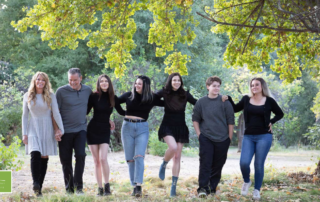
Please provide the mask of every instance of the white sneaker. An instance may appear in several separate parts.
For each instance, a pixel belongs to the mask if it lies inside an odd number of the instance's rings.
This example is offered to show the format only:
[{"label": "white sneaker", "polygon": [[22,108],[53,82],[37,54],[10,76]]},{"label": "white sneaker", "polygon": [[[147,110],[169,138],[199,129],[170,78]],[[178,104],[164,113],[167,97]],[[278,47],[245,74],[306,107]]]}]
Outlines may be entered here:
[{"label": "white sneaker", "polygon": [[260,200],[260,191],[256,189],[254,189],[253,194],[253,199],[256,200]]},{"label": "white sneaker", "polygon": [[252,182],[251,181],[247,183],[244,183],[241,190],[241,195],[246,196],[248,193],[249,187],[251,186]]}]

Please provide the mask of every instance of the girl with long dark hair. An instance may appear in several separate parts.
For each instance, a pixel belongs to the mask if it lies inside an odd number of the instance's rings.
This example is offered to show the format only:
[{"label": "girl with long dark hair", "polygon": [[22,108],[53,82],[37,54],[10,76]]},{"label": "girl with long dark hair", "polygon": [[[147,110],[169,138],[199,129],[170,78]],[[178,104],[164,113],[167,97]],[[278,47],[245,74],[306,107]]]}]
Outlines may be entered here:
[{"label": "girl with long dark hair", "polygon": [[165,176],[165,172],[166,166],[171,158],[173,160],[172,175],[172,183],[170,195],[172,197],[176,196],[176,186],[180,170],[180,165],[182,148],[184,143],[189,143],[189,131],[185,121],[185,110],[187,102],[191,103],[193,106],[197,101],[189,92],[184,90],[183,86],[183,82],[180,73],[172,73],[168,78],[166,82],[165,87],[161,90],[157,92],[157,95],[164,98],[165,108],[165,113],[160,127],[158,133],[159,141],[163,141],[167,143],[168,147],[165,154],[163,161],[160,167],[159,174],[159,179],[164,180]]},{"label": "girl with long dark hair", "polygon": [[[96,91],[89,96],[87,115],[93,107],[94,111],[93,117],[88,125],[87,132],[87,141],[94,160],[95,166],[95,174],[99,188],[98,189],[98,194],[99,196],[111,194],[109,182],[109,177],[110,171],[108,162],[107,157],[110,141],[110,130],[114,130],[115,127],[113,122],[110,120],[110,116],[113,111],[114,106],[119,114],[124,116],[125,112],[117,102],[117,98],[114,93],[113,85],[110,79],[107,75],[104,74],[99,76],[96,86]],[[103,175],[105,184],[103,189],[102,185],[102,175]]]},{"label": "girl with long dark hair", "polygon": [[126,103],[127,110],[125,116],[122,127],[121,134],[122,143],[124,150],[127,163],[129,169],[130,181],[132,186],[134,186],[132,195],[138,197],[142,196],[142,191],[141,186],[143,182],[144,168],[144,159],[148,141],[149,137],[149,128],[147,120],[151,109],[155,106],[163,106],[163,103],[157,95],[153,94],[150,87],[151,83],[150,79],[146,76],[138,76],[138,77],[133,85],[131,92],[127,92],[119,97],[119,103]]}]

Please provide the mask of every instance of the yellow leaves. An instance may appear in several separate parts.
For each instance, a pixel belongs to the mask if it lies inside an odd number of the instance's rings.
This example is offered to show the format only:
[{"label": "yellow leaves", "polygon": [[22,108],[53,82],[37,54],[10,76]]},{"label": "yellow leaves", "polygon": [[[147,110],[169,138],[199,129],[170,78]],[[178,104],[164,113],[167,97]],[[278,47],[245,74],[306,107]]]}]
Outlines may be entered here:
[{"label": "yellow leaves", "polygon": [[179,5],[181,4],[182,0],[175,0],[175,3]]},{"label": "yellow leaves", "polygon": [[57,7],[56,6],[55,3],[52,3],[51,6],[53,8]]},{"label": "yellow leaves", "polygon": [[289,191],[287,191],[286,193],[287,195],[291,195],[293,194]]}]

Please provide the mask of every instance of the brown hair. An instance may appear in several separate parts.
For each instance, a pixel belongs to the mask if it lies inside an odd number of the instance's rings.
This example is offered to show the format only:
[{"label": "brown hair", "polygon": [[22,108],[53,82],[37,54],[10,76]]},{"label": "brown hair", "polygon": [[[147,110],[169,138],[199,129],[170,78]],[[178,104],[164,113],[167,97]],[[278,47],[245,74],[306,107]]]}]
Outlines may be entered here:
[{"label": "brown hair", "polygon": [[181,99],[185,99],[186,95],[186,92],[183,87],[183,81],[181,75],[178,73],[173,73],[169,75],[166,82],[164,89],[165,90],[164,92],[170,97],[171,94],[173,90],[172,89],[172,81],[173,77],[178,76],[179,76],[181,84],[181,85],[177,91],[179,92],[179,98]]},{"label": "brown hair", "polygon": [[102,90],[100,86],[100,81],[103,77],[106,78],[109,84],[108,90],[107,90],[109,97],[110,107],[114,107],[115,105],[115,98],[114,100],[115,95],[113,86],[111,80],[106,74],[101,74],[103,75],[100,75],[97,81],[96,90],[96,92],[99,96],[99,101],[102,93]]},{"label": "brown hair", "polygon": [[206,85],[209,86],[214,82],[216,81],[216,82],[220,83],[220,86],[222,82],[221,79],[217,76],[213,76],[209,77],[206,81]]}]

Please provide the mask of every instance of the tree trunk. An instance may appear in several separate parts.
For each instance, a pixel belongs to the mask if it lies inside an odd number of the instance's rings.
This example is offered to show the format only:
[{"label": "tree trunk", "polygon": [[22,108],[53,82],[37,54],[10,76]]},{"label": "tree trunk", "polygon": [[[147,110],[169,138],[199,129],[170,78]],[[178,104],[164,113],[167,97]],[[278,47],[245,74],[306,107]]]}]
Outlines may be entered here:
[{"label": "tree trunk", "polygon": [[238,124],[238,129],[237,133],[238,141],[238,152],[241,152],[242,146],[242,142],[244,134],[245,126],[244,118],[244,114],[242,112],[240,116],[239,115]]},{"label": "tree trunk", "polygon": [[316,167],[314,174],[316,175],[320,175],[320,159],[317,165],[317,169]]}]

